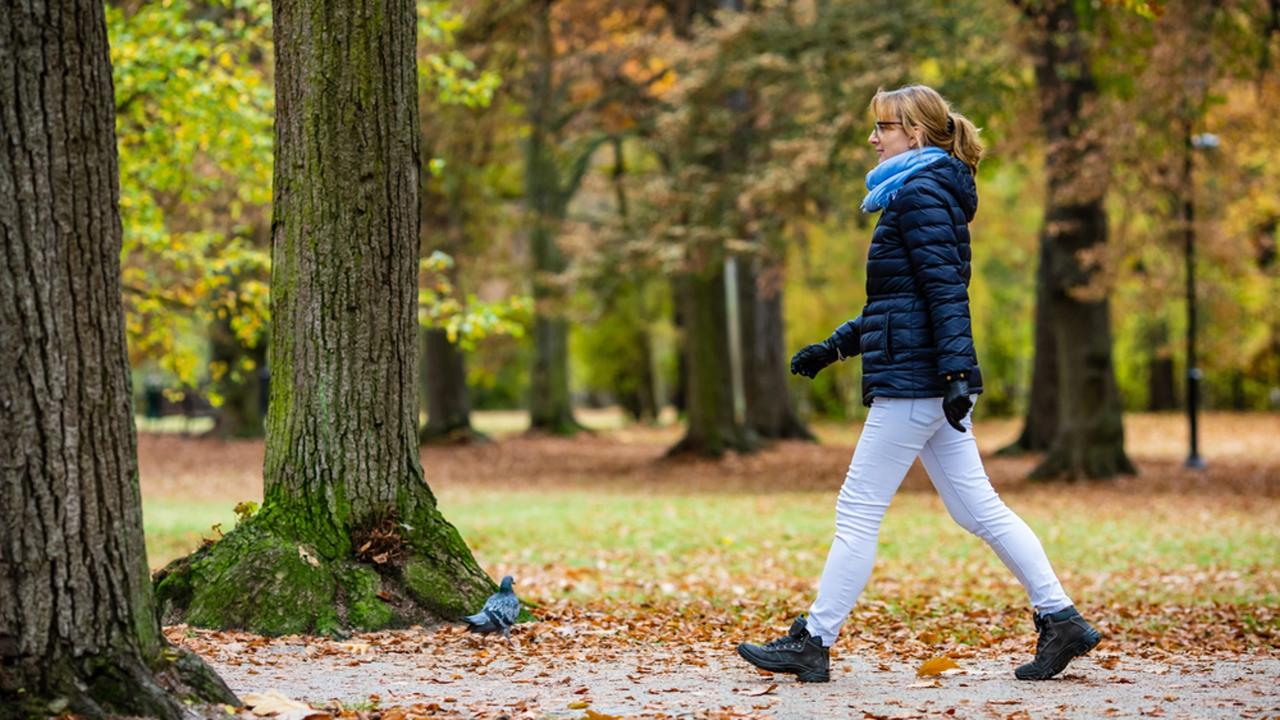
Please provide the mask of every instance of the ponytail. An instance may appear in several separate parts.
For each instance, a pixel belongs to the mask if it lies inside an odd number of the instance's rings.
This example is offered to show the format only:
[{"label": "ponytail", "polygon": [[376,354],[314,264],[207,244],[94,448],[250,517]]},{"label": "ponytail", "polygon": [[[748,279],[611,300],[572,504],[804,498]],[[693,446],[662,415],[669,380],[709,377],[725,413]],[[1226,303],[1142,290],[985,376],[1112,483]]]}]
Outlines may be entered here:
[{"label": "ponytail", "polygon": [[960,113],[948,112],[947,128],[950,139],[950,146],[945,148],[951,154],[966,164],[976,176],[978,165],[984,153],[984,148],[979,137],[979,129],[969,120]]}]

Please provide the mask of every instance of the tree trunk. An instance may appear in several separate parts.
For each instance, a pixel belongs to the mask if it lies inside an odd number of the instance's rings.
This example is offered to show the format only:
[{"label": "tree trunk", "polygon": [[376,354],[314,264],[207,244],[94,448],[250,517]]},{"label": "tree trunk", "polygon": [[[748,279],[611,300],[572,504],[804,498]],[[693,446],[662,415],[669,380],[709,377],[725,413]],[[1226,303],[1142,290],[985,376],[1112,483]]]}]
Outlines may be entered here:
[{"label": "tree trunk", "polygon": [[228,688],[198,657],[167,645],[157,622],[145,551],[120,279],[121,228],[112,80],[102,3],[33,3],[18,0],[0,14],[0,193],[0,338],[0,516],[0,717],[111,714],[182,718],[185,701],[238,703]]},{"label": "tree trunk", "polygon": [[441,516],[423,477],[417,442],[416,352],[419,172],[415,6],[411,0],[345,0],[317,5],[298,0],[273,2],[276,51],[276,119],[270,357],[272,367],[262,509],[219,542],[171,565],[156,579],[166,617],[204,626],[245,629],[262,634],[325,633],[408,625],[432,617],[455,618],[477,609],[494,587],[452,525]]},{"label": "tree trunk", "polygon": [[1026,4],[1023,10],[1033,23],[1031,42],[1040,104],[1041,122],[1046,134],[1047,193],[1042,241],[1046,246],[1045,269],[1047,313],[1052,331],[1058,375],[1058,424],[1047,454],[1031,475],[1036,478],[1102,478],[1135,471],[1124,451],[1122,409],[1112,363],[1107,289],[1101,285],[1096,266],[1085,263],[1080,254],[1106,246],[1107,222],[1104,205],[1107,177],[1106,159],[1089,116],[1097,94],[1074,4],[1064,1]]},{"label": "tree trunk", "polygon": [[1040,452],[1048,449],[1057,430],[1058,420],[1058,375],[1056,350],[1048,294],[1050,284],[1049,269],[1050,237],[1042,231],[1039,243],[1040,250],[1037,274],[1033,364],[1027,412],[1022,432],[1016,442],[997,451],[1001,455],[1012,455],[1027,452]]},{"label": "tree trunk", "polygon": [[261,374],[266,364],[266,346],[260,341],[257,346],[250,348],[244,346],[232,327],[229,316],[214,319],[209,330],[211,360],[224,366],[223,374],[213,385],[223,400],[218,409],[213,433],[224,438],[260,438],[264,432],[264,401]]},{"label": "tree trunk", "polygon": [[759,257],[743,258],[739,266],[742,270],[739,284],[742,308],[744,372],[746,391],[746,427],[761,438],[815,440],[814,436],[796,414],[787,382],[788,368],[785,353],[784,322],[782,308],[782,270],[780,266],[768,263]]},{"label": "tree trunk", "polygon": [[566,294],[561,281],[568,262],[556,242],[556,235],[562,223],[567,202],[552,152],[551,126],[555,100],[552,79],[554,49],[550,20],[551,0],[538,0],[535,11],[533,48],[537,58],[533,73],[529,113],[530,135],[526,142],[526,193],[533,224],[530,237],[534,265],[533,294],[535,304],[534,339],[534,359],[530,379],[530,429],[564,435],[572,434],[582,428],[573,416],[569,388],[568,340],[569,326],[565,314]]},{"label": "tree trunk", "polygon": [[1148,395],[1147,410],[1154,412],[1171,411],[1178,407],[1174,366],[1173,359],[1168,350],[1169,334],[1168,323],[1161,317],[1155,325],[1145,331],[1148,359]]},{"label": "tree trunk", "polygon": [[756,446],[755,438],[734,418],[733,391],[728,364],[728,342],[723,264],[717,260],[710,263],[709,270],[686,274],[676,280],[684,330],[683,345],[687,371],[686,384],[687,426],[686,435],[669,451],[669,455],[686,454],[718,456],[729,450],[748,451]]},{"label": "tree trunk", "polygon": [[472,428],[470,421],[470,409],[464,355],[457,346],[449,341],[447,331],[437,328],[425,328],[421,331],[423,363],[420,374],[425,392],[427,420],[419,434],[420,442],[438,444],[466,443],[486,440],[485,436]]}]

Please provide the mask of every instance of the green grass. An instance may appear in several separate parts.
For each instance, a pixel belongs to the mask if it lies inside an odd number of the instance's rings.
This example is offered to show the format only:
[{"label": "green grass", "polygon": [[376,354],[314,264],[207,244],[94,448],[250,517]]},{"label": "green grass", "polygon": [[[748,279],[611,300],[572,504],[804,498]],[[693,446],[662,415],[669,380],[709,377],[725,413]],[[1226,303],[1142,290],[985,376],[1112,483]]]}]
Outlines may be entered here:
[{"label": "green grass", "polygon": [[167,498],[160,499],[143,498],[144,528],[149,562],[154,569],[173,559],[188,553],[199,547],[203,538],[218,538],[218,533],[211,527],[219,523],[224,532],[229,532],[235,524],[234,502],[223,503],[183,501]]},{"label": "green grass", "polygon": [[[660,495],[640,493],[594,493],[577,490],[511,491],[449,487],[439,493],[442,511],[459,529],[482,565],[496,576],[509,572],[530,580],[521,586],[543,597],[593,598],[602,596],[640,603],[671,597],[703,596],[720,603],[741,596],[780,601],[811,589],[821,571],[834,528],[834,493]],[[1280,598],[1280,509],[1273,504],[1249,508],[1202,497],[1160,496],[1129,500],[1121,494],[1095,490],[1079,492],[1067,489],[1018,494],[1006,499],[1038,534],[1071,595],[1093,601],[1256,604],[1275,606]],[[937,497],[927,493],[899,493],[881,529],[877,565],[868,597],[897,603],[928,593],[958,603],[981,601],[1021,602],[1021,590],[988,546],[953,523]],[[236,522],[231,502],[195,504],[156,499],[143,502],[148,549],[153,567],[194,548],[216,522],[228,531]]]}]

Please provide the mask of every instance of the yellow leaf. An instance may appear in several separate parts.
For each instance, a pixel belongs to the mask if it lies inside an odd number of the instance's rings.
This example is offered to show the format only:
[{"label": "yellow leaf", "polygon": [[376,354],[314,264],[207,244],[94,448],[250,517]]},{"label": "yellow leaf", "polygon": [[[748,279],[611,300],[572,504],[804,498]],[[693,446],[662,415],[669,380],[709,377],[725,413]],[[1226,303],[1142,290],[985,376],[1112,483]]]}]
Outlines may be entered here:
[{"label": "yellow leaf", "polygon": [[926,661],[917,669],[917,677],[923,677],[938,676],[949,670],[958,670],[959,667],[955,661],[946,656],[937,656]]},{"label": "yellow leaf", "polygon": [[568,709],[583,709],[588,708],[590,703],[587,701],[579,700],[568,703]]},{"label": "yellow leaf", "polygon": [[245,706],[251,710],[253,715],[261,717],[273,716],[277,720],[305,720],[309,718],[317,719],[330,717],[327,712],[312,709],[309,705],[291,699],[274,690],[269,690],[264,693],[250,693],[243,696]]}]

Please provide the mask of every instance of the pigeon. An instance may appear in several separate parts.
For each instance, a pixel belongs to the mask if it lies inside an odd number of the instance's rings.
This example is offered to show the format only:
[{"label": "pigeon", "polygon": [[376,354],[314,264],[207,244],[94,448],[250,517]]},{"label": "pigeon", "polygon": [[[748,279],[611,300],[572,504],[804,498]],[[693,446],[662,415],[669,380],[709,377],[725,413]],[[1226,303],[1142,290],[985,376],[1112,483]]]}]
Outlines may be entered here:
[{"label": "pigeon", "polygon": [[520,611],[520,602],[513,590],[514,579],[510,576],[505,576],[502,580],[499,590],[488,598],[480,612],[464,618],[469,632],[478,633],[486,635],[498,631],[510,642],[510,630]]}]

